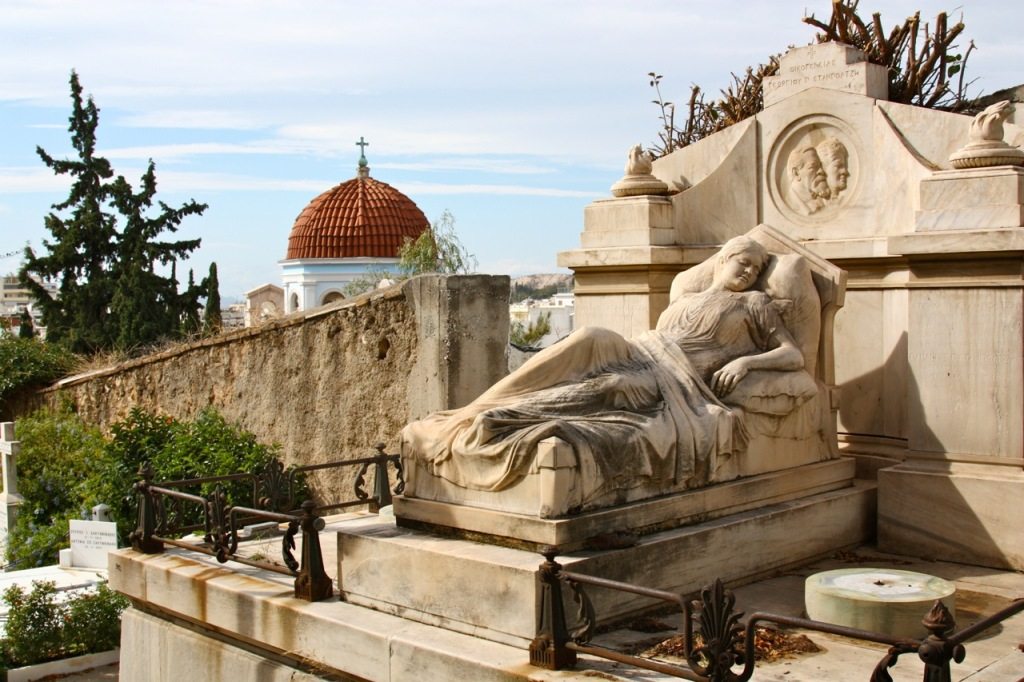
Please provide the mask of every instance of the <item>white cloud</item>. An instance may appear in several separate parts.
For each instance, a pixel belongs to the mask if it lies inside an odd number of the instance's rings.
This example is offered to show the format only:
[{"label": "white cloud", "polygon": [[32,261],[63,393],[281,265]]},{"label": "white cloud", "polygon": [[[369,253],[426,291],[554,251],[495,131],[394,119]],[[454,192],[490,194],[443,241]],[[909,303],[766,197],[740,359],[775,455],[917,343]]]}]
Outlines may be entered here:
[{"label": "white cloud", "polygon": [[122,116],[115,121],[117,125],[128,127],[146,128],[195,129],[254,130],[266,127],[270,123],[267,119],[244,112],[236,111],[206,109],[208,110],[156,110]]},{"label": "white cloud", "polygon": [[271,178],[222,173],[180,172],[163,170],[159,172],[158,178],[161,191],[188,193],[226,191],[250,191],[257,192],[295,191],[308,193],[312,196],[320,193],[333,184],[329,181],[306,179]]},{"label": "white cloud", "polygon": [[[334,185],[335,180],[267,178],[231,174],[199,173],[163,171],[159,176],[161,190],[188,193],[207,191],[269,191],[306,192],[313,196]],[[411,181],[400,183],[399,189],[404,193],[412,195],[507,195],[590,199],[602,196],[601,192],[595,192],[563,189],[552,187],[533,187],[524,185],[439,183]]]},{"label": "white cloud", "polygon": [[65,191],[70,185],[70,180],[64,176],[57,176],[46,168],[32,167],[0,167],[0,194],[12,194],[42,192]]},{"label": "white cloud", "polygon": [[487,173],[532,175],[553,173],[554,169],[548,166],[511,159],[465,158],[437,158],[427,160],[411,162],[377,162],[373,164],[373,169],[380,169],[410,171],[471,171]]},{"label": "white cloud", "polygon": [[114,160],[159,159],[163,161],[175,161],[195,156],[265,154],[281,154],[293,152],[278,145],[268,144],[190,143],[178,144],[154,145],[147,146],[111,148],[98,150],[101,155]]},{"label": "white cloud", "polygon": [[[292,113],[293,93],[318,93],[327,107],[341,95],[351,97],[385,96],[406,112],[424,105],[400,97],[448,99],[452,105],[484,106],[498,96],[524,110],[547,95],[590,93],[603,89],[603,101],[622,95],[621,85],[632,79],[641,84],[646,71],[657,70],[683,83],[702,82],[712,89],[755,60],[813,38],[814,31],[799,20],[808,9],[826,18],[830,9],[826,0],[813,5],[745,0],[689,0],[684,3],[623,3],[619,1],[487,3],[447,0],[392,0],[387,3],[290,3],[279,0],[154,3],[106,0],[99,6],[78,1],[5,2],[0,39],[11,58],[0,64],[0,97],[64,97],[67,70],[77,67],[91,91],[121,107],[142,109],[145,101],[197,98],[208,100],[227,98],[242,119],[255,111],[252,100],[232,102],[238,93],[274,95],[263,107]],[[1023,11],[1006,2],[997,9],[979,6],[966,11],[967,34],[978,38],[982,58],[987,36],[1012,35]],[[940,0],[877,0],[872,9],[880,9],[887,26],[921,6],[923,18],[930,19],[946,4]]]},{"label": "white cloud", "polygon": [[[163,169],[158,175],[160,191],[187,193],[227,191],[276,192],[304,192],[315,195],[332,186],[336,180],[288,178],[273,178],[224,173],[184,172]],[[598,198],[602,193],[555,188],[505,184],[470,184],[409,181],[401,183],[401,191],[409,194],[426,195],[508,195],[577,198]],[[64,191],[70,185],[67,178],[56,176],[45,169],[9,167],[0,169],[0,194]],[[128,178],[138,177],[143,172],[143,168],[123,168],[118,171]]]},{"label": "white cloud", "polygon": [[570,190],[547,187],[536,187],[520,185],[437,183],[431,183],[413,181],[401,183],[401,190],[407,194],[424,195],[453,195],[464,194],[487,195],[507,195],[591,199],[603,197],[601,192]]}]

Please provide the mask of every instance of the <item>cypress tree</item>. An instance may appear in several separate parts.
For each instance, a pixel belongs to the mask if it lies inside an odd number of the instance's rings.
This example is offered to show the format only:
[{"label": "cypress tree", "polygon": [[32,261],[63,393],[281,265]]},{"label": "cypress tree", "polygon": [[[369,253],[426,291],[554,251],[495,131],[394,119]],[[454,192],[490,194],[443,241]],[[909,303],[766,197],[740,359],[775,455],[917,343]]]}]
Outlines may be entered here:
[{"label": "cypress tree", "polygon": [[204,279],[203,284],[206,294],[206,304],[204,314],[204,333],[208,335],[218,333],[222,328],[221,304],[216,262],[212,262],[210,266],[208,277]]},{"label": "cypress tree", "polygon": [[190,268],[187,286],[181,297],[178,307],[180,311],[180,327],[182,336],[186,338],[194,337],[200,331],[201,325],[198,299],[204,295],[204,289],[195,282],[194,273]]},{"label": "cypress tree", "polygon": [[[108,322],[112,285],[110,270],[115,257],[116,219],[106,209],[112,190],[113,171],[107,160],[94,154],[99,111],[91,97],[83,100],[82,89],[76,73],[72,72],[70,80],[72,103],[69,130],[78,159],[57,161],[38,146],[36,151],[45,165],[58,175],[69,175],[73,180],[67,199],[51,207],[55,210],[46,216],[45,225],[54,240],[42,240],[48,254],[37,256],[31,247],[26,247],[25,258],[19,276],[22,285],[28,288],[40,307],[49,340],[62,342],[78,353],[111,346],[111,331]],[[40,282],[28,274],[36,273],[40,280],[59,280],[58,295],[53,299]]]},{"label": "cypress tree", "polygon": [[18,338],[34,338],[34,328],[31,316],[27,309],[22,309],[20,316]]},{"label": "cypress tree", "polygon": [[[176,209],[157,201],[158,210],[150,217],[156,191],[155,167],[151,159],[137,193],[122,175],[115,178],[109,161],[95,154],[99,110],[91,97],[83,99],[82,88],[74,70],[70,79],[72,103],[69,130],[77,159],[57,160],[37,146],[41,160],[58,175],[69,175],[74,179],[68,198],[54,207],[44,222],[53,240],[42,240],[46,253],[39,256],[28,246],[19,276],[22,283],[31,291],[42,313],[49,340],[63,343],[76,352],[92,352],[117,347],[129,351],[163,339],[179,337],[184,303],[176,288],[175,264],[197,248],[201,240],[161,241],[163,232],[174,232],[187,215],[201,215],[207,206],[191,201]],[[59,281],[58,294],[54,299],[30,273],[42,280]],[[160,274],[158,267],[171,269],[170,277]]]},{"label": "cypress tree", "polygon": [[[179,258],[184,258],[200,245],[199,239],[170,242],[159,241],[159,236],[166,231],[175,232],[185,216],[201,213],[207,206],[191,201],[176,209],[160,202],[160,212],[154,217],[147,217],[146,212],[152,205],[156,190],[155,168],[152,159],[136,193],[124,177],[118,177],[113,186],[113,202],[125,221],[119,237],[119,257],[114,267],[115,284],[111,307],[118,329],[116,347],[127,350],[162,340],[179,337],[182,308],[176,277],[176,263]],[[156,271],[156,265],[170,266],[171,274],[167,278]]]}]

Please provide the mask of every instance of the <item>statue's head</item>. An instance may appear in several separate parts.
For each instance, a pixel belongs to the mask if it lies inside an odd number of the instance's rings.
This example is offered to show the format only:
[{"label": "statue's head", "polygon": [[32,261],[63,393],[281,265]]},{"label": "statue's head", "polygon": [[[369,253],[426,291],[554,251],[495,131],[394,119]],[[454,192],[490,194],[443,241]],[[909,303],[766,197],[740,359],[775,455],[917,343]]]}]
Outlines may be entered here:
[{"label": "statue's head", "polygon": [[758,242],[746,236],[738,236],[726,242],[721,249],[717,257],[713,286],[733,291],[743,291],[750,288],[755,282],[768,261],[769,255],[764,246]]},{"label": "statue's head", "polygon": [[837,138],[829,137],[816,146],[816,151],[826,176],[831,196],[835,198],[840,193],[847,188],[847,182],[850,174],[848,167],[848,153],[846,148]]},{"label": "statue's head", "polygon": [[791,185],[803,201],[813,198],[827,198],[830,193],[826,174],[816,150],[813,146],[806,146],[795,149],[790,155],[787,166],[791,181]]}]

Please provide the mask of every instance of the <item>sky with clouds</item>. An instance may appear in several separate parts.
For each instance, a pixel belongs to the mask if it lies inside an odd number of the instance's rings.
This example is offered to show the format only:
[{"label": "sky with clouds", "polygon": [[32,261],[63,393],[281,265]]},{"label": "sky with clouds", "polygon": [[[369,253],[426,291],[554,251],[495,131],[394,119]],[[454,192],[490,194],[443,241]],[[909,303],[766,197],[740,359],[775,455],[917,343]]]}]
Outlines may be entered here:
[{"label": "sky with clouds", "polygon": [[[317,194],[354,176],[359,151],[354,142],[364,135],[372,175],[409,195],[432,220],[451,209],[462,241],[478,257],[481,273],[516,274],[557,271],[556,253],[577,247],[585,204],[604,196],[619,177],[630,145],[655,141],[659,124],[647,72],[663,73],[662,90],[668,99],[683,99],[694,82],[713,94],[728,83],[731,74],[812,39],[815,31],[800,20],[808,13],[828,19],[828,0],[533,1],[415,0],[292,2],[273,0],[96,0],[0,0],[0,255],[42,242],[44,213],[65,197],[66,183],[43,166],[35,152],[37,144],[56,157],[68,156],[69,74],[73,68],[100,108],[99,149],[128,180],[137,181],[149,158],[156,162],[160,198],[174,206],[192,198],[210,205],[204,216],[187,218],[178,235],[204,241],[189,263],[201,277],[212,260],[218,263],[223,300],[240,300],[244,291],[279,278],[289,230],[300,210]],[[861,0],[862,16],[878,10],[889,27],[919,8],[928,22],[945,9],[967,25],[961,47],[975,41],[968,68],[976,92],[990,92],[1024,82],[1024,2],[971,2],[956,6],[931,0]],[[19,257],[0,260],[3,273],[17,270]]]}]

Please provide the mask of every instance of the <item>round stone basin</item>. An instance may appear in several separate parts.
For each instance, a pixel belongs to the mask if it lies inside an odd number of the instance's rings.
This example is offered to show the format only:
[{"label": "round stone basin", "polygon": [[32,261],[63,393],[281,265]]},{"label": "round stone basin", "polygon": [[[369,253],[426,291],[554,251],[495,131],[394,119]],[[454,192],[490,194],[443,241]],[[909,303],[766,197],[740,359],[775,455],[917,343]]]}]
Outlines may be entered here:
[{"label": "round stone basin", "polygon": [[928,634],[921,621],[937,600],[941,600],[955,618],[955,588],[953,584],[935,576],[902,570],[871,568],[853,568],[827,571],[810,575],[805,581],[805,608],[809,618],[828,623],[909,638],[920,638]]}]

